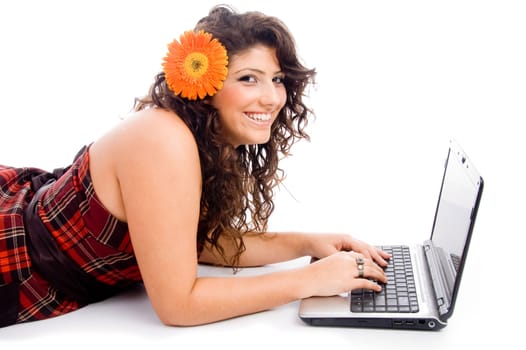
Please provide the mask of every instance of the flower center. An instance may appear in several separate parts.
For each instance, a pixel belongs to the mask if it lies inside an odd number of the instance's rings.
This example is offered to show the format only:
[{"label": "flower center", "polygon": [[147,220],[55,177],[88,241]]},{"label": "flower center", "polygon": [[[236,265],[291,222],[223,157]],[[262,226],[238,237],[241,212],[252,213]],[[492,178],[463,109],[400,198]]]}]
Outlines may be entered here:
[{"label": "flower center", "polygon": [[199,78],[207,72],[208,66],[208,60],[207,56],[199,52],[193,52],[188,54],[185,60],[184,64],[184,68],[187,74],[193,78]]}]

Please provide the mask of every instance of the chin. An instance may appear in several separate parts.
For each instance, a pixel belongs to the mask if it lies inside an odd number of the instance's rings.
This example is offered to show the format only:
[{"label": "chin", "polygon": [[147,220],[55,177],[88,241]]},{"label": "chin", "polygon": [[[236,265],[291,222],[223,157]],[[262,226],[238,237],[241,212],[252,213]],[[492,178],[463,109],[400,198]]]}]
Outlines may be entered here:
[{"label": "chin", "polygon": [[237,143],[240,145],[256,145],[265,144],[269,142],[270,138],[270,134],[265,134],[267,135],[253,135],[253,137],[247,137],[241,142]]},{"label": "chin", "polygon": [[270,135],[269,135],[265,137],[261,137],[253,140],[254,141],[250,143],[256,145],[264,144],[268,143],[270,139]]}]

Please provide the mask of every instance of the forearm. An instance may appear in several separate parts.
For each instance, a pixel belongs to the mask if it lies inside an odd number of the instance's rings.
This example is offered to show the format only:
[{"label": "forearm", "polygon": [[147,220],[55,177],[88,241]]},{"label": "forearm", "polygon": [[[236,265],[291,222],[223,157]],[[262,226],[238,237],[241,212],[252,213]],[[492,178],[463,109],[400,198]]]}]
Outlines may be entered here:
[{"label": "forearm", "polygon": [[[181,276],[181,281],[175,279],[169,285],[164,284],[160,287],[150,286],[153,304],[163,322],[172,325],[194,325],[207,323],[266,310],[296,300],[316,295],[323,296],[335,295],[359,288],[371,289],[377,291],[381,288],[375,281],[386,282],[385,272],[371,257],[381,254],[386,258],[386,253],[382,254],[360,241],[351,239],[346,235],[280,233],[270,237],[250,237],[247,241],[247,253],[241,261],[242,265],[259,265],[293,258],[304,255],[312,255],[321,258],[315,262],[298,268],[249,277],[234,276],[230,277],[205,277],[195,278],[196,271],[181,270],[173,276]],[[357,272],[357,256],[369,260],[366,278],[360,278]],[[180,283],[186,275],[187,284]],[[355,244],[357,252],[350,252]],[[158,279],[156,274],[152,274],[154,278]],[[377,263],[383,259],[376,259]],[[312,248],[318,246],[317,250]]]},{"label": "forearm", "polygon": [[306,255],[307,238],[306,234],[300,233],[283,232],[279,233],[266,233],[259,235],[248,235],[245,240],[246,250],[240,257],[240,266],[258,266],[286,261],[291,260]]},{"label": "forearm", "polygon": [[164,323],[169,325],[186,326],[204,324],[270,309],[304,297],[308,294],[306,290],[305,267],[292,270],[281,271],[263,275],[246,277],[235,276],[231,277],[207,277],[197,278],[193,288],[186,302],[175,302],[168,308],[158,314]]},{"label": "forearm", "polygon": [[[291,260],[306,255],[306,251],[308,235],[301,233],[284,232],[282,233],[272,233],[268,232],[261,234],[248,234],[244,236],[244,242],[246,249],[240,256],[239,265],[242,267],[259,266],[286,261]],[[219,253],[215,250],[209,251],[205,250],[200,258],[200,262],[211,263],[223,263],[219,257]],[[235,252],[233,247],[226,242],[220,241],[223,247],[227,258],[232,256]]]}]

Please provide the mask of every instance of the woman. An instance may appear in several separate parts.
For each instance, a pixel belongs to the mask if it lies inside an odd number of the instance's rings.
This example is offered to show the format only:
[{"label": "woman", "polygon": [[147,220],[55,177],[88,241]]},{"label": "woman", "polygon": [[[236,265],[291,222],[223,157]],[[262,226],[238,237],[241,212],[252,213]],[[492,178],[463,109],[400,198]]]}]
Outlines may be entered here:
[{"label": "woman", "polygon": [[[277,19],[255,12],[239,14],[224,6],[213,8],[194,28],[170,44],[163,66],[147,96],[137,101],[134,114],[100,139],[81,150],[70,167],[49,173],[33,168],[0,167],[0,326],[57,316],[111,296],[132,284],[142,282],[161,321],[168,325],[197,325],[264,310],[302,298],[337,294],[358,288],[382,289],[375,281],[387,282],[382,267],[386,265],[387,254],[347,235],[266,232],[268,219],[274,209],[273,190],[283,177],[277,159],[287,155],[294,142],[308,137],[304,131],[310,111],[302,101],[304,90],[314,79],[315,72],[304,67],[298,60],[293,39],[284,24]],[[197,276],[198,262],[235,267],[256,266],[293,259],[302,256],[314,256],[318,261],[300,268],[253,277],[219,278]]]}]

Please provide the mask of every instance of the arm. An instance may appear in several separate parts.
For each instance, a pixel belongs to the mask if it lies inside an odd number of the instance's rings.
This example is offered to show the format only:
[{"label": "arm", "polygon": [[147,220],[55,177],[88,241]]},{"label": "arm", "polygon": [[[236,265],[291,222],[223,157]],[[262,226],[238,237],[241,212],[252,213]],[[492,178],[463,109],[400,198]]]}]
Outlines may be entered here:
[{"label": "arm", "polygon": [[[192,136],[181,121],[172,114],[158,111],[143,111],[148,115],[128,121],[101,141],[92,149],[112,160],[108,172],[113,174],[123,203],[109,206],[123,209],[121,218],[128,222],[132,242],[145,287],[153,307],[161,320],[167,325],[193,325],[207,323],[264,310],[298,299],[314,295],[331,295],[357,288],[379,288],[371,281],[356,278],[356,262],[354,253],[337,253],[308,266],[292,270],[251,277],[197,277],[197,262],[196,241],[201,189],[201,176],[197,148]],[[368,277],[382,279],[383,273],[375,264],[371,263]],[[272,258],[288,258],[298,255],[299,251],[291,253],[280,253]],[[258,244],[254,250],[259,252],[258,265],[262,260],[264,244]],[[298,241],[291,236],[281,236],[275,242]],[[95,188],[106,188],[96,184],[94,179]],[[284,246],[295,246],[294,242]]]},{"label": "arm", "polygon": [[[290,232],[278,233],[267,233],[258,234],[248,234],[244,236],[244,242],[247,250],[240,256],[240,266],[246,267],[253,266],[258,266],[290,260],[304,256],[311,256],[320,259],[340,251],[354,251],[360,253],[366,257],[373,260],[379,265],[385,267],[387,264],[388,254],[363,242],[345,234],[327,234],[305,233]],[[220,265],[224,263],[217,252],[208,248],[203,251],[199,260],[200,262]],[[227,256],[233,255],[233,248],[228,246],[223,240],[222,244],[226,251]]]},{"label": "arm", "polygon": [[[291,233],[272,233],[252,234],[253,233],[244,235],[243,240],[247,250],[241,254],[239,263],[240,267],[247,267],[260,266],[290,260],[307,255],[305,248],[306,240],[303,234]],[[206,246],[199,259],[199,262],[217,265],[224,265],[225,263],[218,252],[212,247]],[[220,242],[224,250],[227,257],[233,256],[235,248],[226,241],[220,238]]]}]

